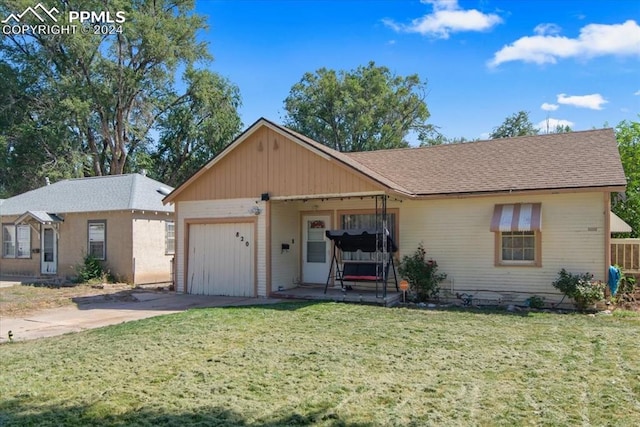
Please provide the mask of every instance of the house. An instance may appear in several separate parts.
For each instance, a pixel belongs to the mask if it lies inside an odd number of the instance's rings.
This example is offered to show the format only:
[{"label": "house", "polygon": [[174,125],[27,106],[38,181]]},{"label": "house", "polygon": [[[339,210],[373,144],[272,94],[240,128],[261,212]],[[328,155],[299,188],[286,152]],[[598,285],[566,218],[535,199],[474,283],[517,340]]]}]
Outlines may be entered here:
[{"label": "house", "polygon": [[[261,118],[163,201],[176,207],[176,291],[185,293],[268,297],[274,291],[331,280],[332,247],[325,230],[374,228],[382,205],[386,210],[387,228],[398,247],[397,260],[414,252],[420,243],[448,277],[442,286],[445,295],[491,293],[503,301],[522,301],[533,294],[555,302],[562,297],[551,285],[561,267],[573,272],[590,272],[604,280],[610,261],[610,193],[624,190],[626,182],[612,129],[513,138],[426,147],[351,153],[340,153],[289,129]],[[368,254],[344,253],[341,261],[366,258]]]},{"label": "house", "polygon": [[162,200],[172,189],[159,182],[139,174],[129,174],[76,179],[67,179],[6,199],[0,206],[0,218],[3,236],[2,255],[0,259],[0,272],[4,275],[14,275],[49,278],[70,278],[76,275],[76,267],[81,264],[85,255],[89,254],[103,261],[106,269],[119,280],[134,284],[166,282],[171,280],[173,249],[173,207],[163,205]]}]

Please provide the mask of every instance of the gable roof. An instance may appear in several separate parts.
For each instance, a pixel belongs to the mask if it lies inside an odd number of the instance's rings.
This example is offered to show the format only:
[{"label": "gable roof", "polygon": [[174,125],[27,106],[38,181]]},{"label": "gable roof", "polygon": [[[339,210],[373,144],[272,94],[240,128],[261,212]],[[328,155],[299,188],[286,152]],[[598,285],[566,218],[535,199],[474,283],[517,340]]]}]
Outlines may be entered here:
[{"label": "gable roof", "polygon": [[162,205],[162,199],[164,195],[158,189],[172,190],[168,186],[140,174],[127,174],[64,180],[32,190],[4,200],[0,208],[0,215],[20,215],[28,211],[36,212],[41,211],[60,214],[65,213],[131,210],[139,210],[165,212],[173,212],[173,207]]},{"label": "gable roof", "polygon": [[290,129],[262,118],[253,124],[216,156],[164,199],[163,203],[171,203],[180,192],[227,155],[260,127],[267,126],[319,155],[336,160],[355,173],[373,180],[384,190],[408,197],[419,197],[543,190],[547,191],[586,188],[597,188],[619,191],[624,189],[626,182],[613,129],[607,129],[529,136],[416,148],[395,149],[349,153],[339,152]]},{"label": "gable roof", "polygon": [[596,130],[509,138],[417,148],[396,149],[353,153],[346,154],[352,159],[406,188],[415,196],[544,190],[559,190],[585,188],[624,188],[626,182],[613,129]]},{"label": "gable roof", "polygon": [[283,126],[274,123],[264,118],[260,118],[250,126],[225,148],[194,174],[179,186],[162,201],[165,203],[172,203],[179,194],[212,167],[223,159],[239,145],[246,140],[260,128],[265,126],[286,137],[290,140],[302,146],[318,155],[337,161],[352,172],[360,176],[373,181],[380,186],[381,192],[387,190],[403,195],[411,195],[407,190],[393,181],[366,166],[355,161],[344,153],[334,150],[314,140]]}]

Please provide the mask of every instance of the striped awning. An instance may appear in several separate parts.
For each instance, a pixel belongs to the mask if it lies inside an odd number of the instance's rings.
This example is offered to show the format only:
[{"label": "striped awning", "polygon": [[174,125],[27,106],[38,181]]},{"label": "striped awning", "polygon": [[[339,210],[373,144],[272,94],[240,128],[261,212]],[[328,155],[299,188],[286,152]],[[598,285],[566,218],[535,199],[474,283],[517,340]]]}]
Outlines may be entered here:
[{"label": "striped awning", "polygon": [[516,204],[499,204],[495,206],[490,229],[493,232],[532,231],[541,231],[541,203],[518,203]]}]

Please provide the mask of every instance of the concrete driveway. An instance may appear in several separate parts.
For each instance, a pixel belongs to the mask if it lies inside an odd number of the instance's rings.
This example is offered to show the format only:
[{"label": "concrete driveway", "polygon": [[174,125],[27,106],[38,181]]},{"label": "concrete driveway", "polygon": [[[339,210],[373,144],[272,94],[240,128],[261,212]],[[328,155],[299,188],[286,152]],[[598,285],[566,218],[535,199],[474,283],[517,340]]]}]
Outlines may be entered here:
[{"label": "concrete driveway", "polygon": [[53,336],[116,324],[129,321],[184,311],[190,308],[240,306],[277,303],[284,300],[259,298],[202,296],[170,293],[166,292],[146,292],[133,293],[129,301],[105,301],[94,297],[72,305],[50,309],[41,310],[21,317],[0,317],[0,343],[8,342],[8,332],[12,331],[14,341],[20,341]]}]

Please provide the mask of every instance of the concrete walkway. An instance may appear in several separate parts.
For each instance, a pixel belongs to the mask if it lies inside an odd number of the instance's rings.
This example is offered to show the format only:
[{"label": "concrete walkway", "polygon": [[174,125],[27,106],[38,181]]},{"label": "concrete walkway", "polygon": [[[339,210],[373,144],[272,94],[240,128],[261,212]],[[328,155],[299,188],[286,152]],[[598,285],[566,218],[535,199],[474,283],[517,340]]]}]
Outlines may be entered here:
[{"label": "concrete walkway", "polygon": [[132,294],[132,301],[100,301],[97,297],[93,302],[89,302],[56,308],[42,310],[20,317],[0,317],[0,343],[8,342],[8,332],[12,331],[14,341],[20,341],[54,336],[141,319],[184,311],[191,308],[240,306],[278,303],[284,301],[280,299],[250,298],[242,297],[220,297],[191,295],[162,292],[141,292]]}]

